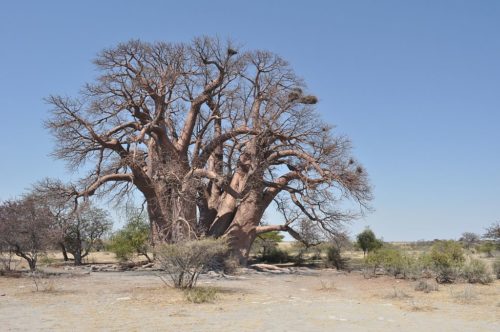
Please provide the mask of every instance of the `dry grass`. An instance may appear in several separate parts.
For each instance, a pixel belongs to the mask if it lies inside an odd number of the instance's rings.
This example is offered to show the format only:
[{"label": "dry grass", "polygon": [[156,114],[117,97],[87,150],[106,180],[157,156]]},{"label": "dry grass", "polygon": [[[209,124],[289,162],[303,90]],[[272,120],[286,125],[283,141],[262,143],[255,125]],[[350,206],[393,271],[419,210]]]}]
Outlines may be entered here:
[{"label": "dry grass", "polygon": [[407,299],[412,297],[412,296],[405,292],[405,291],[394,286],[392,291],[386,296],[386,298],[393,299]]},{"label": "dry grass", "polygon": [[212,303],[218,299],[218,292],[216,288],[212,287],[197,287],[189,289],[184,291],[185,297],[187,301],[198,304],[203,303]]},{"label": "dry grass", "polygon": [[333,280],[329,280],[319,279],[320,285],[319,290],[322,291],[328,292],[332,292],[336,290],[335,284]]},{"label": "dry grass", "polygon": [[473,303],[478,299],[478,295],[477,292],[474,287],[470,285],[466,285],[463,289],[457,291],[452,288],[450,288],[450,295],[452,299],[461,304],[469,304]]}]

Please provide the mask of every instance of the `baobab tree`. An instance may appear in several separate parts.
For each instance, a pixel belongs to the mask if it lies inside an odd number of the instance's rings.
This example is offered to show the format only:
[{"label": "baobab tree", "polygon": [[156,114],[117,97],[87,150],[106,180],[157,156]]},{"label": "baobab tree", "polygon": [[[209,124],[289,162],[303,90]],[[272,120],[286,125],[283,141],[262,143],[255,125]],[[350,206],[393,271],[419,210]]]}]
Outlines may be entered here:
[{"label": "baobab tree", "polygon": [[[77,168],[90,163],[94,169],[83,178],[73,194],[78,197],[109,193],[119,196],[135,189],[143,194],[147,206],[154,242],[172,242],[204,235],[228,238],[234,254],[244,263],[256,234],[271,231],[289,231],[295,238],[301,237],[292,227],[299,217],[309,219],[325,232],[334,232],[342,222],[353,217],[355,213],[338,209],[345,199],[353,200],[363,211],[371,197],[365,170],[350,155],[350,144],[348,138],[333,135],[332,127],[322,122],[314,108],[318,98],[305,92],[306,86],[284,59],[270,52],[260,51],[243,52],[234,45],[209,38],[199,38],[189,44],[153,43],[131,41],[101,52],[94,62],[101,73],[95,82],[87,84],[78,98],[52,96],[47,99],[53,107],[51,117],[46,123],[58,141],[54,156],[67,160],[70,166]],[[274,202],[286,206],[283,210],[288,215],[284,224],[260,226],[263,214]]]}]

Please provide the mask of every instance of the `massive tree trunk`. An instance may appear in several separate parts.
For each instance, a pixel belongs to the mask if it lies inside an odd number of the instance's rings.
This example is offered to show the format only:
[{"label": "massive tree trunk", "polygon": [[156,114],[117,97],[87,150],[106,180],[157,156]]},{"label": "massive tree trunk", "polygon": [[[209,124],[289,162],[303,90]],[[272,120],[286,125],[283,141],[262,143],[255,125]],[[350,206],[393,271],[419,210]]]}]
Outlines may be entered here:
[{"label": "massive tree trunk", "polygon": [[230,225],[227,229],[224,235],[229,241],[232,255],[239,260],[240,264],[246,265],[249,255],[251,246],[257,235],[256,230],[259,225],[265,209],[262,205],[262,194],[256,191],[252,191],[248,195],[241,203],[238,207],[233,219]]},{"label": "massive tree trunk", "polygon": [[192,238],[196,231],[196,203],[194,199],[190,200],[168,190],[165,190],[159,195],[146,196],[147,209],[151,225],[152,239],[153,244],[165,242],[176,242],[186,238]]},{"label": "massive tree trunk", "polygon": [[68,254],[67,256],[67,251],[65,246],[64,243],[60,242],[59,245],[61,249],[63,256],[63,258],[65,262],[69,261]]}]

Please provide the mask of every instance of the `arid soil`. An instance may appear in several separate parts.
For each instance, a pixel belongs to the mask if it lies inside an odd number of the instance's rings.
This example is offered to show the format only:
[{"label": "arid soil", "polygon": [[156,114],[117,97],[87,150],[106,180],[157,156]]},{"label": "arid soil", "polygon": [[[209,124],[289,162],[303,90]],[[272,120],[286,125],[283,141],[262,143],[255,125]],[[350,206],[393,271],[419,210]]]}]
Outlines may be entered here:
[{"label": "arid soil", "polygon": [[359,273],[344,274],[331,270],[305,270],[291,274],[259,273],[247,270],[235,277],[203,276],[198,283],[202,287],[215,287],[219,291],[217,300],[211,303],[197,304],[188,302],[180,291],[167,287],[153,271],[107,272],[90,272],[83,270],[64,271],[61,275],[41,280],[40,291],[36,292],[33,280],[28,277],[16,278],[0,277],[0,331],[250,331],[500,331],[500,281],[487,286],[461,284],[440,286],[438,291],[427,293],[415,291],[416,282],[385,277],[366,279]]}]

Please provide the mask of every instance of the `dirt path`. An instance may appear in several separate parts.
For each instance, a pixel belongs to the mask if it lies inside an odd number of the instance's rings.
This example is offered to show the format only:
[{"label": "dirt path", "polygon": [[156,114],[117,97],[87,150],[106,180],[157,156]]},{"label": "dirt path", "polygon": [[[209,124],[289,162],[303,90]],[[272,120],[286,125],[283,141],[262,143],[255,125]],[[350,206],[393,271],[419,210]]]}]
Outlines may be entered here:
[{"label": "dirt path", "polygon": [[33,282],[28,278],[0,278],[0,319],[2,331],[42,330],[47,331],[289,331],[500,331],[500,281],[488,286],[466,285],[441,286],[439,291],[426,294],[414,290],[415,282],[401,281],[386,277],[367,280],[357,274],[342,275],[330,270],[309,275],[244,274],[235,279],[202,278],[199,285],[217,287],[220,291],[219,298],[215,303],[197,304],[187,303],[181,292],[167,287],[154,274],[125,272],[109,273],[92,273],[82,276],[63,276],[44,281],[43,287],[52,291],[34,292]]}]

